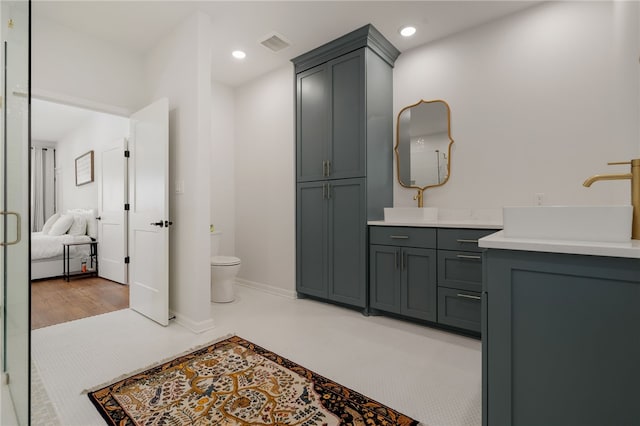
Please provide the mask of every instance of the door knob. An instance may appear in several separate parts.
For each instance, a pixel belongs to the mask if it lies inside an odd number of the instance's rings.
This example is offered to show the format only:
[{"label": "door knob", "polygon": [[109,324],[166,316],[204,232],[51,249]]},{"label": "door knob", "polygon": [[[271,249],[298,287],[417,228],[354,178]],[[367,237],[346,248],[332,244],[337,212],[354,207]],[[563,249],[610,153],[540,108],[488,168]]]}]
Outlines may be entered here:
[{"label": "door knob", "polygon": [[164,222],[164,226],[167,227],[168,227],[174,223],[171,221],[169,221],[165,220]]},{"label": "door knob", "polygon": [[162,227],[160,228],[164,227],[164,225],[163,221],[160,221],[156,222],[150,223],[150,225],[157,226]]}]

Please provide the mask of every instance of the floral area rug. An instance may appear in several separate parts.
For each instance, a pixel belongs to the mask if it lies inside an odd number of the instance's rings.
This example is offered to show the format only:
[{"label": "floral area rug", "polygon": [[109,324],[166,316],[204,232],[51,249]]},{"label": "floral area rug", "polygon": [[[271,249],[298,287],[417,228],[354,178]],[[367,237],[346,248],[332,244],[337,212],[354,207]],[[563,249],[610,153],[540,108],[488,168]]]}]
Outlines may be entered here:
[{"label": "floral area rug", "polygon": [[383,405],[237,336],[229,338],[103,388],[89,393],[89,397],[108,424],[121,426],[130,425],[226,425],[272,425],[276,426],[295,425],[307,426],[316,425],[418,425],[416,421]]}]

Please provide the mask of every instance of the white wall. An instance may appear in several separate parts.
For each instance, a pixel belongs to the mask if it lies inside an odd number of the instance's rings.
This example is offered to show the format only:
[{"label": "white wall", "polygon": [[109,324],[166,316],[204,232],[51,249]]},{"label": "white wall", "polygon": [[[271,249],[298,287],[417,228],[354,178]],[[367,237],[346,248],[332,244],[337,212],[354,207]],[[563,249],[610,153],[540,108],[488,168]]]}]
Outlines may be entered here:
[{"label": "white wall", "polygon": [[[535,193],[544,193],[544,204],[591,204],[630,203],[629,182],[598,182],[588,189],[581,186],[584,179],[593,174],[625,172],[627,166],[606,166],[607,161],[627,160],[637,156],[639,135],[638,124],[638,4],[634,2],[568,2],[542,4],[503,19],[403,53],[396,63],[394,74],[394,110],[396,115],[405,106],[421,100],[444,99],[451,107],[453,145],[451,178],[445,186],[425,191],[425,205],[449,208],[500,208],[505,205],[532,205]],[[394,205],[399,206],[414,206],[413,191],[402,188],[396,183],[394,189]]]},{"label": "white wall", "polygon": [[222,231],[219,255],[235,255],[235,222],[236,213],[235,204],[236,196],[235,173],[235,101],[233,89],[219,83],[212,83],[212,138],[210,167],[211,171],[211,195],[210,199],[211,211],[210,223],[214,225],[217,231]]},{"label": "white wall", "polygon": [[[146,61],[146,71],[149,93],[148,102],[164,97],[170,100],[170,216],[174,224],[170,229],[170,308],[176,317],[176,321],[197,332],[211,328],[213,324],[210,314],[210,245],[209,229],[210,215],[210,182],[209,163],[211,156],[211,25],[209,17],[200,12],[186,20],[152,49]],[[179,194],[174,191],[177,182],[183,182],[184,192]]]},{"label": "white wall", "polygon": [[31,48],[32,68],[32,92],[43,98],[115,113],[131,113],[144,106],[145,97],[143,56],[118,45],[103,41],[37,16],[38,2],[33,3]]},{"label": "white wall", "polygon": [[239,279],[262,285],[265,289],[293,296],[295,287],[295,188],[294,79],[292,64],[265,75],[237,89],[235,114],[236,120],[236,254],[242,261]]},{"label": "white wall", "polygon": [[[99,158],[103,148],[117,140],[129,135],[129,119],[125,118],[96,112],[90,119],[78,124],[78,127],[57,142],[56,159],[56,170],[58,205],[58,212],[64,212],[69,209],[78,208],[98,208],[98,193],[97,178],[100,165]],[[90,150],[94,150],[94,182],[79,186],[75,186],[75,158],[86,153]]]}]

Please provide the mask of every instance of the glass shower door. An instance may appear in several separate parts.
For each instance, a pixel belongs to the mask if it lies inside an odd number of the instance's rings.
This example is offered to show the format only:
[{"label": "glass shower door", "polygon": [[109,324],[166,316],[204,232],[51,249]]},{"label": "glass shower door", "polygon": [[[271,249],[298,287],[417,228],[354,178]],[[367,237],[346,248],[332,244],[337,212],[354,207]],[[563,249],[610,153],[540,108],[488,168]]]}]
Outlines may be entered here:
[{"label": "glass shower door", "polygon": [[0,424],[9,424],[10,407],[15,411],[15,418],[20,425],[28,425],[30,421],[30,284],[29,267],[30,263],[29,242],[29,156],[29,41],[30,5],[28,0],[1,1],[0,18],[2,42],[2,139],[0,146],[0,275],[3,290],[2,309],[2,359],[4,382],[8,384],[3,390],[3,400],[11,403],[2,406]]}]

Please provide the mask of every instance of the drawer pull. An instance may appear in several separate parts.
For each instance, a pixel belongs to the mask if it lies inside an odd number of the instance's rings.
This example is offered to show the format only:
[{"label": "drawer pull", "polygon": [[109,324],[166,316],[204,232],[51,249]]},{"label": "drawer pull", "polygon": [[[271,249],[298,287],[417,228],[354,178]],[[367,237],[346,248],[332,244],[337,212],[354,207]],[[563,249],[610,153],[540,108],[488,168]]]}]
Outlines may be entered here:
[{"label": "drawer pull", "polygon": [[463,298],[471,299],[476,300],[481,300],[481,297],[479,296],[470,295],[461,293],[458,293],[457,296]]},{"label": "drawer pull", "polygon": [[481,260],[482,258],[481,256],[477,255],[466,255],[458,254],[457,257],[463,259],[477,260]]},{"label": "drawer pull", "polygon": [[478,240],[464,239],[457,239],[456,241],[459,243],[465,243],[478,244]]},{"label": "drawer pull", "polygon": [[393,239],[408,239],[409,237],[410,236],[402,235],[391,235],[390,238]]}]

